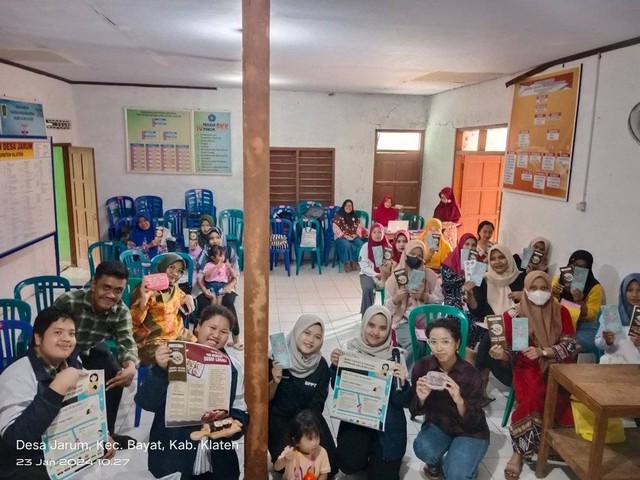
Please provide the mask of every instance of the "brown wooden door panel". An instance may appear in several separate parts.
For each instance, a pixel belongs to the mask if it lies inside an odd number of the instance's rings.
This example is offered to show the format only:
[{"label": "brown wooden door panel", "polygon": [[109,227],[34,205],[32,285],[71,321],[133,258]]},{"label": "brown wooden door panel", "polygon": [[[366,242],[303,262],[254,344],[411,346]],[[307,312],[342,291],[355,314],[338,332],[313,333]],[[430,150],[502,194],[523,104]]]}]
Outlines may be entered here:
[{"label": "brown wooden door panel", "polygon": [[71,204],[73,223],[70,230],[75,246],[75,262],[78,267],[88,269],[88,246],[99,240],[99,230],[97,216],[97,202],[93,148],[67,147],[65,156],[68,160],[68,167],[71,196]]},{"label": "brown wooden door panel", "polygon": [[458,232],[458,236],[468,232],[476,235],[477,227],[480,222],[486,220],[491,221],[496,227],[494,239],[498,238],[500,208],[501,201],[502,176],[504,160],[503,156],[467,154],[462,157],[462,192],[460,205],[462,213],[462,225]]}]

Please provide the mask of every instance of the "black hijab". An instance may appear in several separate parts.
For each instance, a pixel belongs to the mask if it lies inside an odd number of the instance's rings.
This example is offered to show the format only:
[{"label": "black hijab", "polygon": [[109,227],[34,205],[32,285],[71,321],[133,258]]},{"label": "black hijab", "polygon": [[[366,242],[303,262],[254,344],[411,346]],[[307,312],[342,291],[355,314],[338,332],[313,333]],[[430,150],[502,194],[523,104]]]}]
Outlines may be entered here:
[{"label": "black hijab", "polygon": [[[353,201],[347,198],[343,203],[341,207],[336,214],[342,217],[348,227],[351,227],[356,218],[355,210],[353,208]],[[345,210],[345,205],[350,202],[352,206],[352,212],[348,214]]]},{"label": "black hijab", "polygon": [[[593,262],[594,262],[592,254],[585,250],[577,250],[571,254],[568,264],[571,264],[578,260],[582,260],[586,262],[589,271],[583,293],[585,300],[592,288],[600,283],[595,278],[592,271]],[[560,297],[572,302],[574,301],[573,297],[570,291],[564,290],[563,291]]]}]

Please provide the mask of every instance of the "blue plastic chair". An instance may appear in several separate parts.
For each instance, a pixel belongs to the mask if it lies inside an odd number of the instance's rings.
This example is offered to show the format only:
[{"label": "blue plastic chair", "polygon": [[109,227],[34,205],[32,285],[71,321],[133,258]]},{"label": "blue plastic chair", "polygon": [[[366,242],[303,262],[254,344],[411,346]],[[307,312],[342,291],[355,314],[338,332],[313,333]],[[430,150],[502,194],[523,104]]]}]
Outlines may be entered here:
[{"label": "blue plastic chair", "polygon": [[270,269],[272,272],[274,265],[277,266],[279,255],[283,254],[285,264],[285,268],[289,277],[290,275],[291,247],[292,243],[293,223],[286,219],[273,218],[270,220],[271,234],[284,235],[286,236],[286,246],[278,247],[270,243]]},{"label": "blue plastic chair", "polygon": [[300,203],[299,201],[297,208],[298,218],[302,218],[311,206],[319,207],[320,208],[324,208],[322,204],[318,201],[301,201]]},{"label": "blue plastic chair", "polygon": [[418,342],[415,330],[416,319],[420,315],[426,315],[425,324],[427,325],[432,321],[438,318],[447,317],[454,317],[458,319],[460,324],[461,338],[460,345],[458,351],[459,354],[464,360],[469,326],[469,322],[464,312],[452,306],[447,306],[446,305],[422,305],[415,308],[411,311],[408,321],[412,344],[414,361],[416,362],[423,357],[430,354],[430,348],[427,342]]},{"label": "blue plastic chair", "polygon": [[[310,252],[312,255],[311,259],[312,263],[312,268],[315,268],[315,264],[317,261],[319,274],[321,274],[323,232],[320,222],[315,219],[305,219],[299,218],[295,221],[293,230],[294,230],[296,237],[296,275],[298,275],[303,256],[305,252]],[[306,228],[310,228],[315,229],[316,241],[316,247],[303,247],[300,245],[302,237],[302,231]],[[315,253],[316,258],[314,259],[313,254]]]},{"label": "blue plastic chair", "polygon": [[293,223],[297,217],[295,207],[291,205],[286,205],[278,205],[270,207],[270,218],[281,218],[289,220]]},{"label": "blue plastic chair", "polygon": [[127,217],[133,217],[135,213],[134,201],[132,197],[126,196],[117,196],[108,199],[105,203],[109,220],[109,239],[116,239],[116,222],[121,219]]},{"label": "blue plastic chair", "polygon": [[125,226],[129,228],[129,231],[131,231],[135,228],[136,222],[136,218],[132,216],[130,217],[124,217],[116,221],[113,238],[110,240],[116,241],[120,241],[122,234],[122,230]]},{"label": "blue plastic chair", "polygon": [[229,209],[221,211],[218,221],[219,228],[221,228],[224,233],[226,240],[228,244],[232,243],[238,246],[241,244],[241,232],[243,220],[243,211],[238,209]]},{"label": "blue plastic chair", "polygon": [[18,283],[14,288],[14,298],[18,300],[25,300],[22,296],[22,290],[26,287],[33,286],[36,304],[36,313],[40,313],[44,309],[52,305],[56,298],[55,291],[61,289],[68,293],[71,289],[70,281],[64,277],[56,276],[36,276],[24,280]]},{"label": "blue plastic chair", "polygon": [[32,336],[32,327],[30,323],[19,320],[0,320],[0,373],[2,373],[7,367],[20,358],[25,355]]},{"label": "blue plastic chair", "polygon": [[187,210],[183,209],[169,209],[164,214],[164,226],[170,230],[172,236],[176,239],[176,243],[183,248],[188,246],[184,237],[184,230],[188,228],[187,215]]},{"label": "blue plastic chair", "polygon": [[100,262],[110,260],[119,260],[121,253],[127,250],[127,248],[125,244],[119,241],[101,241],[93,243],[88,247],[88,255],[90,275],[92,279],[95,273],[96,261],[94,258],[94,251],[99,249],[100,257]]},{"label": "blue plastic chair", "polygon": [[137,216],[143,211],[151,212],[151,215],[157,226],[159,220],[160,221],[163,220],[164,211],[163,208],[163,201],[161,197],[149,195],[145,195],[136,198],[134,202],[135,212]]},{"label": "blue plastic chair", "polygon": [[360,210],[355,210],[354,212],[359,219],[361,224],[366,228],[368,229],[369,227],[369,215],[366,211]]},{"label": "blue plastic chair", "polygon": [[206,189],[192,189],[185,192],[185,208],[187,212],[188,224],[189,229],[199,227],[199,221],[201,216],[205,214],[211,215],[215,224],[217,217],[214,202],[213,192]]},{"label": "blue plastic chair", "polygon": [[2,298],[0,301],[0,310],[3,319],[17,319],[31,324],[31,308],[29,304],[21,300],[10,298]]},{"label": "blue plastic chair", "polygon": [[[194,262],[192,257],[188,254],[184,252],[174,252],[178,255],[185,261],[187,267],[186,271],[183,276],[179,281],[179,285],[186,291],[191,292],[193,286],[193,282]],[[164,253],[165,254],[156,255],[151,261],[151,272],[157,272],[158,263],[168,254]]]},{"label": "blue plastic chair", "polygon": [[130,276],[136,278],[141,278],[145,275],[151,273],[151,262],[142,251],[135,249],[131,249],[121,253],[120,257],[120,261],[126,265]]}]

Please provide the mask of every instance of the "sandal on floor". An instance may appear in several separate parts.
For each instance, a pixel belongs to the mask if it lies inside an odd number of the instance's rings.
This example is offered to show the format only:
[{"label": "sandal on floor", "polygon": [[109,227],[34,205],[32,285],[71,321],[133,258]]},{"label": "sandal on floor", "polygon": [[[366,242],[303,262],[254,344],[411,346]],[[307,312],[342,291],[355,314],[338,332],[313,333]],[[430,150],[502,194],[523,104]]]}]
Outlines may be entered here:
[{"label": "sandal on floor", "polygon": [[522,471],[522,464],[518,465],[513,463],[508,462],[505,467],[504,471],[504,475],[506,480],[518,480]]},{"label": "sandal on floor", "polygon": [[432,466],[426,465],[423,467],[423,471],[429,480],[430,479],[435,480],[440,478],[441,470],[439,466]]}]

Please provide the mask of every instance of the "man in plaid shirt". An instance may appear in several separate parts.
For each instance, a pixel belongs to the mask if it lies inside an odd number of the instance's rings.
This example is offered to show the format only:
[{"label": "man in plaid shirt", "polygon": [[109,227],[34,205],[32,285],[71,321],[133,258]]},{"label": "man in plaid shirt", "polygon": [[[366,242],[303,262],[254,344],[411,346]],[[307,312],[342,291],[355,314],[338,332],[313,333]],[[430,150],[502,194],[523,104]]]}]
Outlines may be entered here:
[{"label": "man in plaid shirt", "polygon": [[[122,300],[122,296],[127,284],[128,276],[127,266],[117,261],[105,261],[98,266],[88,288],[65,293],[56,300],[55,305],[72,312],[77,320],[76,329],[76,348],[85,369],[101,369],[105,370],[107,421],[110,434],[121,448],[127,448],[133,439],[114,433],[116,418],[124,387],[129,386],[135,377],[136,368],[139,363],[136,344],[132,332],[132,323],[129,310]],[[118,350],[117,359],[113,356],[108,346],[104,341],[110,339],[116,341]]]}]

